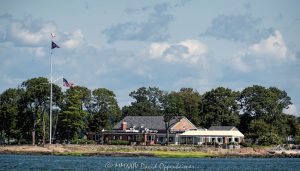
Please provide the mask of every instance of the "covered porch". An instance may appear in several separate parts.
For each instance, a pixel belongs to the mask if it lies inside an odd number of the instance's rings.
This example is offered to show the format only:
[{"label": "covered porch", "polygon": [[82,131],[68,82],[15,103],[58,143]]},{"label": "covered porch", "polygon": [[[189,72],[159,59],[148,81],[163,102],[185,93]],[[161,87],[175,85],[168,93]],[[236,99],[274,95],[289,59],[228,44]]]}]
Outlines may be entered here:
[{"label": "covered porch", "polygon": [[214,131],[200,130],[197,130],[193,131],[187,131],[179,135],[179,143],[182,144],[191,144],[195,145],[210,144],[219,144],[238,143],[243,142],[244,136],[241,132],[237,131]]}]

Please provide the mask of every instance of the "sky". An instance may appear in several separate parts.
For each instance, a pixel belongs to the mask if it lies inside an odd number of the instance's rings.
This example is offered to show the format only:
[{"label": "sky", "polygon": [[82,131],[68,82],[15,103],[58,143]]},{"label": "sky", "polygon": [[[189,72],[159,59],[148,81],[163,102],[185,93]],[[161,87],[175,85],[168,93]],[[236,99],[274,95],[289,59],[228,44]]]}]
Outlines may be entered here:
[{"label": "sky", "polygon": [[[54,40],[61,48],[53,50],[53,79],[63,76],[70,82],[93,89],[103,87],[114,91],[116,95],[120,106],[129,105],[132,100],[129,96],[130,92],[143,86],[147,87],[154,86],[166,91],[177,91],[184,87],[192,87],[202,94],[212,89],[222,86],[233,90],[240,91],[253,85],[259,85],[267,87],[273,86],[285,91],[292,99],[293,104],[284,112],[300,116],[300,9],[300,0],[228,0],[224,1],[210,0],[174,0],[170,1],[160,0],[75,0],[69,1],[53,0],[49,1],[31,0],[0,0],[0,93],[9,88],[16,88],[25,80],[36,77],[50,77],[51,33],[57,34]],[[62,86],[62,81],[58,80],[55,84]]]}]

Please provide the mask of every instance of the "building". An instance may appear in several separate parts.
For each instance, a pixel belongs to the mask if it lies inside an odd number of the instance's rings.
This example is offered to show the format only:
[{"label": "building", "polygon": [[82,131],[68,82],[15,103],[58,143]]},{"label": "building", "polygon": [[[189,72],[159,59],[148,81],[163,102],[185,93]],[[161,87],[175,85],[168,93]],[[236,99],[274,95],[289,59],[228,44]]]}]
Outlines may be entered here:
[{"label": "building", "polygon": [[180,134],[179,139],[180,144],[194,144],[198,145],[207,144],[222,144],[235,143],[239,143],[243,141],[244,140],[244,136],[236,127],[232,126],[213,126],[206,130],[190,130]]},{"label": "building", "polygon": [[[164,116],[126,116],[123,120],[116,124],[111,131],[103,131],[104,144],[112,140],[124,140],[128,141],[132,144],[149,145],[158,144],[162,144],[166,143],[166,129],[164,120]],[[179,135],[184,132],[190,130],[196,130],[197,128],[185,117],[176,117],[170,121],[170,126],[169,143],[174,144],[178,144],[179,140]]]}]

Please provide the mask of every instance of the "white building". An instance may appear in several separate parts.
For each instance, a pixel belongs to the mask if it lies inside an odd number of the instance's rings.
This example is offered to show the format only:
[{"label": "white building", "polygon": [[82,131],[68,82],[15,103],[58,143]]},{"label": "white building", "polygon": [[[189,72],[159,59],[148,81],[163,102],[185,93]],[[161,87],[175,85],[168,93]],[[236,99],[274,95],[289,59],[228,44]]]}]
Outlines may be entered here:
[{"label": "white building", "polygon": [[207,130],[189,130],[181,134],[180,133],[179,140],[180,144],[194,144],[199,145],[207,143],[211,143],[226,144],[233,142],[239,143],[243,141],[244,140],[244,136],[236,127],[230,126],[214,126]]}]

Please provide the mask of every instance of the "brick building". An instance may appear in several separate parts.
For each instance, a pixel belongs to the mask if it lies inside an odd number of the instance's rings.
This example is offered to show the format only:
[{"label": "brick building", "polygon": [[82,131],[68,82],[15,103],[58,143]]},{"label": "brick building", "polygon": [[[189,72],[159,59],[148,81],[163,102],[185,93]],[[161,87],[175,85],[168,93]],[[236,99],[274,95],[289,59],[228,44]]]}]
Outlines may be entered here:
[{"label": "brick building", "polygon": [[[163,116],[126,116],[123,120],[116,124],[111,131],[103,131],[103,138],[104,144],[111,140],[124,140],[128,141],[132,144],[150,145],[157,144],[162,144],[166,143],[166,129],[164,120]],[[173,144],[177,144],[179,141],[178,137],[182,133],[188,130],[196,130],[197,128],[185,117],[176,117],[170,121],[170,126],[169,143]]]}]

